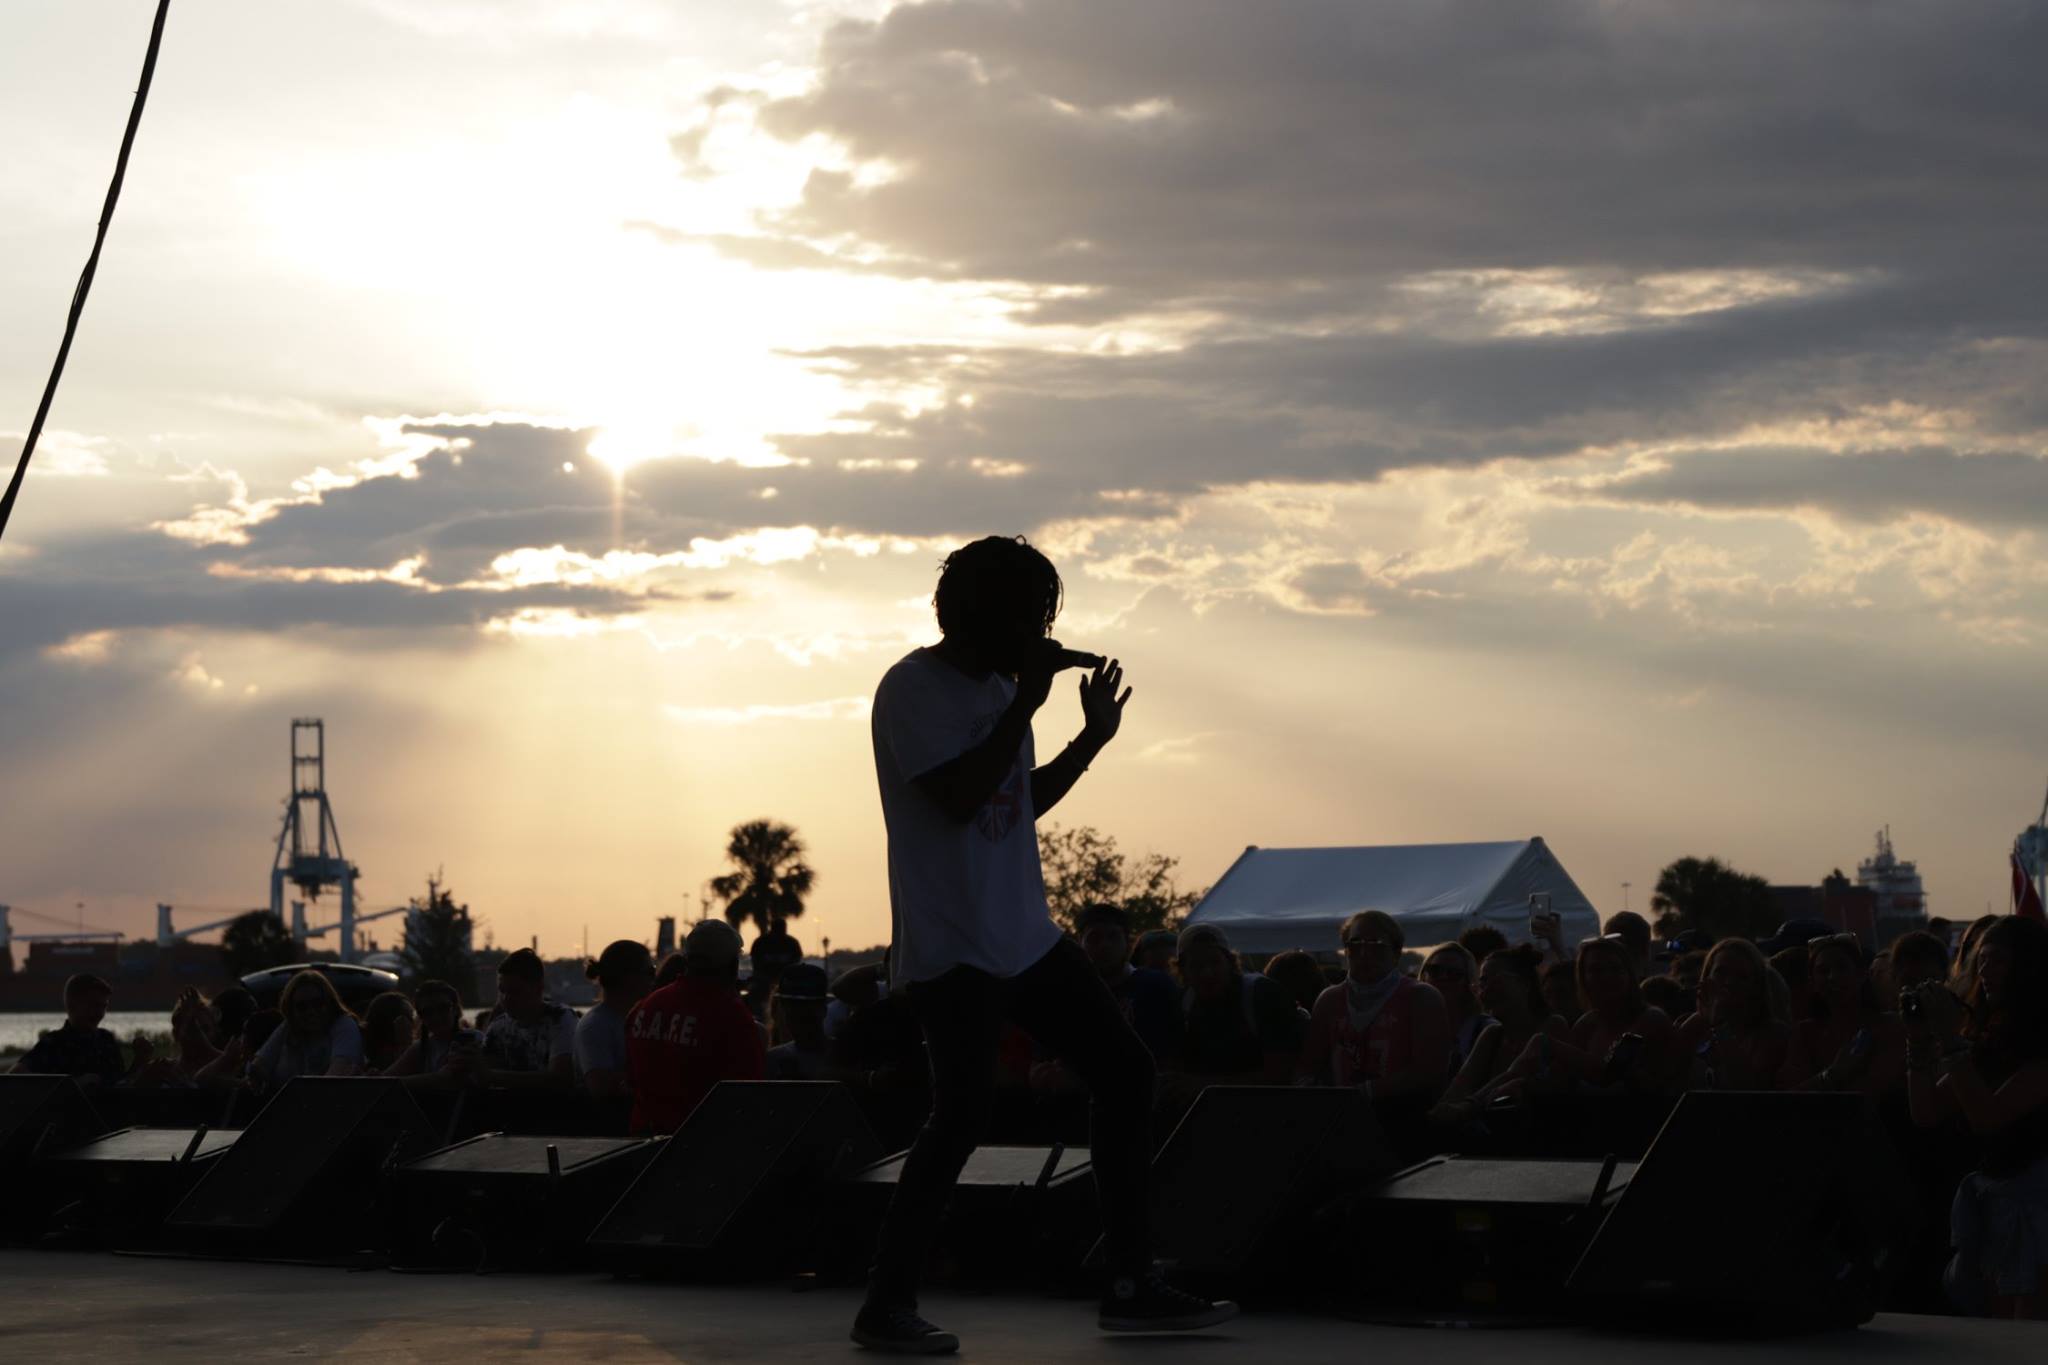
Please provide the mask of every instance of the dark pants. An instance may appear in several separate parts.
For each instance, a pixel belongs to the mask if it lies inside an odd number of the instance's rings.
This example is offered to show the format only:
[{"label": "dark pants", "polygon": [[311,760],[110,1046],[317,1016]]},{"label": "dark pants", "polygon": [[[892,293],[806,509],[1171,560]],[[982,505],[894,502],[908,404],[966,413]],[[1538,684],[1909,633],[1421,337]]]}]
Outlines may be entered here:
[{"label": "dark pants", "polygon": [[932,1072],[933,1110],[910,1150],[883,1226],[869,1294],[875,1302],[914,1305],[917,1278],[960,1170],[985,1133],[994,1100],[998,1046],[1002,1025],[1012,1020],[1081,1077],[1090,1091],[1091,1158],[1105,1225],[1109,1270],[1116,1275],[1137,1275],[1150,1264],[1147,1200],[1154,1063],[1080,946],[1063,938],[1042,959],[1015,977],[1001,979],[965,965],[908,988],[909,1000],[925,1034]]}]

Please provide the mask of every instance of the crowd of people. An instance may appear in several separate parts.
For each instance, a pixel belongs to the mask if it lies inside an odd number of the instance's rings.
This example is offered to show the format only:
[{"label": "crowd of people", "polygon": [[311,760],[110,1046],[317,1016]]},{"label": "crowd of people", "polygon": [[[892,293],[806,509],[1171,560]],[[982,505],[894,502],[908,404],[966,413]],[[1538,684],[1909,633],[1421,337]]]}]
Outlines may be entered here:
[{"label": "crowd of people", "polygon": [[[1691,1089],[1852,1091],[1901,1142],[1931,1217],[1947,1230],[1944,1290],[1955,1308],[1977,1314],[2048,1316],[2048,925],[2012,916],[1969,924],[1955,942],[1916,930],[1873,955],[1850,933],[1657,945],[1640,915],[1614,915],[1602,935],[1569,947],[1544,923],[1522,944],[1484,926],[1417,956],[1392,915],[1366,910],[1343,922],[1331,967],[1306,950],[1277,954],[1254,971],[1214,925],[1134,935],[1122,910],[1102,904],[1080,914],[1073,939],[1155,1060],[1154,1133],[1162,1136],[1207,1085],[1326,1085],[1360,1090],[1401,1152],[1513,1150],[1518,1122],[1545,1096],[1674,1097]],[[741,936],[722,920],[704,920],[665,964],[636,941],[614,942],[587,968],[601,999],[583,1014],[546,998],[541,960],[522,949],[497,965],[495,999],[472,1018],[453,984],[431,980],[377,996],[357,1015],[318,970],[294,975],[271,1010],[240,987],[182,996],[172,1014],[172,1055],[123,1048],[102,1025],[112,992],[97,977],[74,977],[65,988],[66,1025],[43,1036],[13,1069],[72,1075],[103,1086],[247,1087],[265,1093],[298,1076],[386,1076],[412,1086],[557,1091],[616,1106],[627,1132],[666,1134],[722,1079],[832,1080],[850,1086],[885,1142],[906,1143],[928,1109],[927,1044],[878,962],[830,978],[816,963],[763,961],[743,980]],[[1013,1027],[997,1049],[993,1132],[1012,1141],[1086,1140],[1085,1086]]]}]

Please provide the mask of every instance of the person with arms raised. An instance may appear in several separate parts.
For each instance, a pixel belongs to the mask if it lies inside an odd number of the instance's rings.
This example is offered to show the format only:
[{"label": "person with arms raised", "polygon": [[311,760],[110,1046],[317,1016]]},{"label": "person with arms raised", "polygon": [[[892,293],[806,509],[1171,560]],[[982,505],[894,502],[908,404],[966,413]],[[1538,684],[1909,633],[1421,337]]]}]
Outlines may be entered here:
[{"label": "person with arms raised", "polygon": [[1062,603],[1062,585],[1051,561],[1021,538],[989,537],[958,549],[946,559],[934,598],[941,641],[908,654],[888,670],[874,694],[871,730],[887,843],[893,937],[891,992],[903,991],[924,1029],[932,1075],[932,1111],[910,1150],[882,1229],[866,1301],[853,1324],[853,1339],[872,1349],[925,1354],[957,1351],[958,1339],[918,1316],[916,1281],[956,1177],[984,1133],[993,1101],[996,1054],[1005,1022],[1015,1022],[1080,1077],[1091,1096],[1091,1149],[1105,1225],[1109,1285],[1098,1322],[1107,1330],[1183,1330],[1213,1325],[1235,1314],[1235,1305],[1210,1303],[1169,1287],[1151,1266],[1147,1217],[1153,1060],[1081,946],[1062,935],[1048,913],[1034,822],[1066,795],[1116,734],[1129,696],[1115,661],[1096,661],[1080,685],[1083,730],[1048,763],[1037,764],[1031,727],[1058,670],[1079,661],[1048,635]]}]

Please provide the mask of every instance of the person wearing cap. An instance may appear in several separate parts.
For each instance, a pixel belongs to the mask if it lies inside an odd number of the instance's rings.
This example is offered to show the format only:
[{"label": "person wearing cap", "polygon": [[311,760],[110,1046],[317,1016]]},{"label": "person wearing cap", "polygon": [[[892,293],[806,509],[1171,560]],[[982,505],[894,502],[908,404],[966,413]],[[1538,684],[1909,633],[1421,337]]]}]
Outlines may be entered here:
[{"label": "person wearing cap", "polygon": [[1038,763],[1031,728],[1059,670],[1081,662],[1048,636],[1062,604],[1063,587],[1053,563],[1022,538],[990,536],[949,554],[933,595],[941,641],[912,651],[889,669],[875,690],[870,725],[884,825],[892,918],[891,998],[901,991],[923,1027],[932,1077],[933,1107],[903,1166],[881,1233],[867,1296],[851,1328],[854,1340],[872,1349],[927,1355],[958,1350],[958,1339],[918,1315],[916,1284],[958,1174],[985,1131],[994,1100],[996,1062],[1005,1024],[1014,1023],[1082,1078],[1090,1094],[1092,1159],[1104,1222],[1108,1286],[1097,1323],[1105,1330],[1190,1330],[1226,1320],[1237,1310],[1174,1290],[1153,1269],[1148,1221],[1154,1062],[1081,947],[1061,933],[1048,911],[1034,823],[1067,794],[1116,735],[1130,694],[1116,660],[1095,660],[1079,683],[1082,730],[1050,762]]},{"label": "person wearing cap", "polygon": [[808,1080],[835,1079],[831,1063],[831,1046],[824,1027],[829,996],[827,975],[823,968],[803,961],[780,968],[771,1011],[778,1043],[767,1050],[765,1077],[775,1080]]},{"label": "person wearing cap", "polygon": [[599,957],[586,964],[585,976],[599,984],[602,999],[578,1021],[575,1043],[575,1068],[579,1083],[593,1099],[610,1100],[627,1092],[626,1025],[630,1010],[653,989],[656,971],[649,948],[635,940],[619,940],[608,945]]},{"label": "person wearing cap", "polygon": [[723,1080],[759,1080],[764,1076],[765,1038],[738,990],[739,934],[723,920],[707,919],[692,927],[682,947],[683,973],[678,979],[649,993],[629,1012],[626,1033],[627,1077],[633,1100],[629,1129],[636,1134],[667,1134],[675,1131],[710,1090]]}]

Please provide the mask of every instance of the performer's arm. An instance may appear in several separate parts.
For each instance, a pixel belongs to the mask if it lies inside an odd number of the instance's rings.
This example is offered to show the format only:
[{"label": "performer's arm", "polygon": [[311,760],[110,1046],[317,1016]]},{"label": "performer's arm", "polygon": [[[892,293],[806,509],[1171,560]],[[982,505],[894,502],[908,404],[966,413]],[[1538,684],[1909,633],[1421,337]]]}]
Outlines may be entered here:
[{"label": "performer's arm", "polygon": [[955,820],[965,824],[989,800],[1016,760],[1034,712],[1044,703],[1051,676],[1047,674],[1035,695],[1026,678],[1020,678],[1017,693],[989,734],[979,743],[949,761],[915,778],[915,784]]},{"label": "performer's arm", "polygon": [[1080,697],[1084,718],[1084,730],[1051,761],[1034,769],[1030,776],[1033,813],[1041,817],[1068,793],[1095,758],[1117,733],[1124,705],[1128,702],[1133,690],[1125,687],[1119,697],[1123,673],[1119,660],[1112,659],[1100,664],[1080,682]]}]

